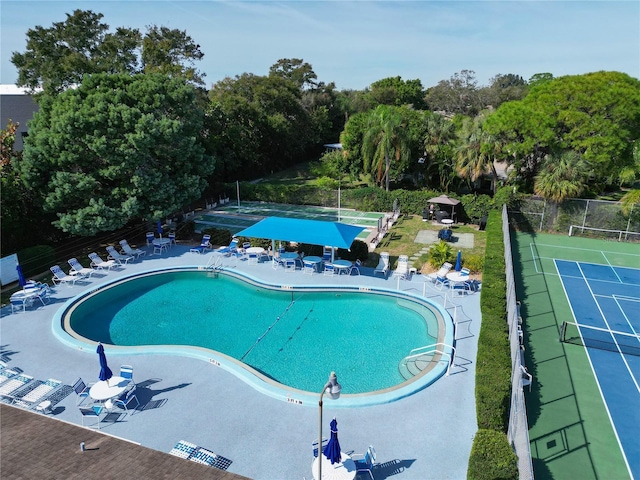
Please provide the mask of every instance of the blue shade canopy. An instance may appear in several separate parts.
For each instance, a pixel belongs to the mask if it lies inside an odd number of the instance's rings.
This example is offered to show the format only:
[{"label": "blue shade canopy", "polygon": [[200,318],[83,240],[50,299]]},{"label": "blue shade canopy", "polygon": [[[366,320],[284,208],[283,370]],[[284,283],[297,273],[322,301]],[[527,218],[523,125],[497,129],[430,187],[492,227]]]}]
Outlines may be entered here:
[{"label": "blue shade canopy", "polygon": [[331,464],[341,463],[341,448],[338,439],[337,421],[334,417],[330,424],[331,431],[331,435],[329,440],[323,451],[323,453],[327,459],[331,461]]},{"label": "blue shade canopy", "polygon": [[162,236],[163,230],[162,224],[161,220],[158,220],[157,225],[157,230],[159,235]]},{"label": "blue shade canopy", "polygon": [[111,370],[108,366],[103,346],[100,342],[97,348],[97,352],[99,356],[99,360],[101,369],[99,375],[99,379],[102,381],[109,380],[113,375]]},{"label": "blue shade canopy", "polygon": [[20,265],[18,264],[16,267],[18,278],[19,285],[22,287],[24,287],[26,283],[26,280],[23,273]]},{"label": "blue shade canopy", "polygon": [[303,243],[349,249],[355,239],[365,228],[337,222],[329,222],[313,220],[273,217],[269,217],[237,233],[236,236],[298,242]]},{"label": "blue shade canopy", "polygon": [[461,271],[462,266],[461,265],[461,252],[462,251],[458,250],[455,267],[455,271]]}]

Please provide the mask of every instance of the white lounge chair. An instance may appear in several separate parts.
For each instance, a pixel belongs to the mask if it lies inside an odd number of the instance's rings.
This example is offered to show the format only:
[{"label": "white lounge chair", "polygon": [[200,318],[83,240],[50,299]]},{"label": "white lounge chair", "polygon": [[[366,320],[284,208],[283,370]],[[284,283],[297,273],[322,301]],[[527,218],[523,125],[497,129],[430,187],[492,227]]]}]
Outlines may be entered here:
[{"label": "white lounge chair", "polygon": [[374,271],[374,275],[377,273],[381,274],[385,277],[387,276],[389,269],[389,253],[387,252],[381,252],[379,262],[377,267],[376,267]]},{"label": "white lounge chair", "polygon": [[75,258],[72,258],[67,261],[71,267],[72,271],[69,273],[73,275],[78,275],[81,277],[90,277],[94,273],[94,269],[90,268],[86,268],[81,265],[79,261]]},{"label": "white lounge chair", "polygon": [[19,374],[11,378],[0,386],[0,395],[11,395],[16,392],[23,387],[33,380],[33,377],[28,375],[23,374]]},{"label": "white lounge chair", "polygon": [[55,265],[49,268],[53,274],[52,280],[55,286],[56,285],[64,283],[73,285],[80,277],[76,275],[68,275],[61,269],[59,265]]},{"label": "white lounge chair", "polygon": [[96,269],[100,270],[105,269],[109,270],[113,268],[116,268],[118,264],[114,260],[110,260],[104,261],[97,253],[93,252],[88,254],[88,256],[91,261],[91,266]]},{"label": "white lounge chair", "polygon": [[[202,238],[201,243],[199,246],[191,248],[190,252],[203,254],[212,247],[210,240],[211,236],[209,234],[205,234]],[[228,247],[222,247],[215,251],[221,253],[226,253],[221,250]]]},{"label": "white lounge chair", "polygon": [[13,404],[27,408],[33,408],[47,397],[63,383],[59,380],[53,379],[49,379],[43,382],[39,381],[39,385],[21,397],[16,397]]},{"label": "white lounge chair", "polygon": [[[237,238],[233,238],[228,246],[221,247],[214,251],[217,253],[222,254],[226,256],[230,256],[235,254],[239,251],[237,247],[239,242]],[[203,238],[203,244],[204,242],[204,236]],[[210,243],[209,245],[208,249],[210,247]],[[202,248],[202,244],[201,247],[199,248]],[[208,238],[207,241],[208,243]]]},{"label": "white lounge chair", "polygon": [[134,256],[124,255],[120,253],[112,246],[107,246],[106,249],[108,253],[108,259],[111,259],[122,265],[123,264],[127,264],[129,261],[134,259]]},{"label": "white lounge chair", "polygon": [[137,248],[135,249],[131,247],[128,243],[126,239],[124,239],[119,242],[122,249],[122,253],[125,255],[135,257],[135,259],[137,259],[141,256],[146,255],[146,251]]},{"label": "white lounge chair", "polygon": [[406,279],[409,274],[408,257],[407,255],[400,255],[397,268],[393,272],[393,278],[397,278]]}]

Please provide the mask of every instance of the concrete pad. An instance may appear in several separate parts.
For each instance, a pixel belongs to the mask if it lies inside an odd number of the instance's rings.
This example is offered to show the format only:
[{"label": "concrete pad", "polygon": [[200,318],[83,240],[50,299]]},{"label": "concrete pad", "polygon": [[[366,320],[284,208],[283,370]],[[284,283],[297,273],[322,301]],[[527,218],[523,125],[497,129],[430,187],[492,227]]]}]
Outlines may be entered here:
[{"label": "concrete pad", "polygon": [[[451,242],[455,247],[462,248],[474,248],[474,233],[458,233],[454,231]],[[422,230],[418,232],[414,241],[416,243],[428,244],[429,245],[437,243],[439,241],[438,236],[438,231],[434,230]]]}]

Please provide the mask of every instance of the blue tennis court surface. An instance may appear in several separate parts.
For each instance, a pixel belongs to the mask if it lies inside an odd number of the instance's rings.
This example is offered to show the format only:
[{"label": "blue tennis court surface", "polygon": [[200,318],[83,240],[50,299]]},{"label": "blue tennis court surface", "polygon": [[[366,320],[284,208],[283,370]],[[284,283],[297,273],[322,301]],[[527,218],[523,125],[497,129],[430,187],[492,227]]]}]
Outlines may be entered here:
[{"label": "blue tennis court surface", "polygon": [[630,268],[555,259],[555,264],[575,318],[571,320],[580,325],[621,332],[617,334],[602,330],[580,329],[591,365],[607,408],[632,478],[640,479],[640,361],[640,341],[638,337],[640,330],[640,270]]}]

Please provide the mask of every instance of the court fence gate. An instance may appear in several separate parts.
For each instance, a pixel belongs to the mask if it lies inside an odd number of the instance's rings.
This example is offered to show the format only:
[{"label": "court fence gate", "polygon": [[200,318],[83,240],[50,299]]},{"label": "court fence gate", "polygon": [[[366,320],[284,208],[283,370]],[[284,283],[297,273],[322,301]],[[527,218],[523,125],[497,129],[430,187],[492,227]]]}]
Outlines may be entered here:
[{"label": "court fence gate", "polygon": [[636,204],[625,211],[620,202],[588,199],[568,199],[560,203],[550,202],[541,197],[531,196],[519,199],[518,204],[509,209],[509,215],[512,226],[515,230],[551,233],[555,232],[567,234],[572,230],[574,234],[593,236],[621,241],[640,242],[640,208]]},{"label": "court fence gate", "polygon": [[512,365],[511,384],[511,398],[507,436],[518,457],[519,479],[524,480],[530,480],[534,478],[528,428],[528,423],[521,370],[521,350],[518,330],[519,314],[516,293],[516,289],[510,233],[509,218],[505,204],[502,211],[504,252],[506,269],[506,280],[507,318],[509,329],[509,340]]}]

